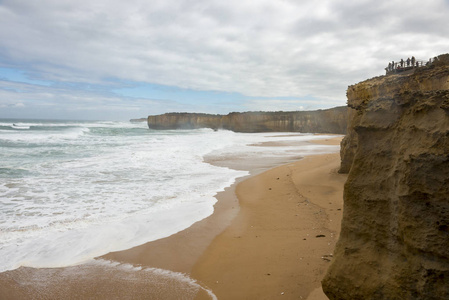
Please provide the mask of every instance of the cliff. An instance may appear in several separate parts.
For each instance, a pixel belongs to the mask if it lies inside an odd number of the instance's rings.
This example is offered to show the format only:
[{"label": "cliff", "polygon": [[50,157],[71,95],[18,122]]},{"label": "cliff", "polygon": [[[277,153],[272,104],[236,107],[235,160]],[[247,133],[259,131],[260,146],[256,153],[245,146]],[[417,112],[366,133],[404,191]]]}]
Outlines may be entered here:
[{"label": "cliff", "polygon": [[257,112],[231,113],[227,115],[219,115],[188,113],[169,113],[161,115],[152,116],[148,116],[148,126],[152,129],[190,129],[201,128],[224,129],[231,130],[237,132],[305,132],[345,134],[347,126],[347,107],[337,107],[332,109],[312,111],[280,112]]},{"label": "cliff", "polygon": [[371,79],[349,87],[347,93],[350,119],[348,123],[348,132],[342,144],[341,156],[342,160],[341,172],[349,172],[344,192],[344,212],[341,234],[334,253],[334,259],[323,281],[323,290],[330,299],[449,299],[449,54],[441,56],[429,66],[416,69],[407,74],[383,76]]}]

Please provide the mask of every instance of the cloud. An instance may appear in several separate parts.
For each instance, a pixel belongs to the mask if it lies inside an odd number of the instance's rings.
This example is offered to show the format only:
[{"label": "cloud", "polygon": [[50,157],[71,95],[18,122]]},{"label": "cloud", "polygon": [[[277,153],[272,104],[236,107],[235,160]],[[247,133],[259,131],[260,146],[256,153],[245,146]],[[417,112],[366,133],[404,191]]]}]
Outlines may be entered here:
[{"label": "cloud", "polygon": [[337,100],[320,101],[311,97],[310,98],[306,98],[300,99],[263,99],[257,98],[243,101],[242,105],[245,111],[291,111],[314,110],[321,109],[338,106],[342,106],[342,104]]},{"label": "cloud", "polygon": [[80,89],[79,86],[65,85],[54,86],[48,87],[35,84],[12,82],[13,81],[0,80],[0,107],[3,108],[1,117],[22,117],[25,112],[27,117],[35,118],[37,114],[45,115],[45,118],[99,119],[99,111],[104,118],[121,120],[128,119],[138,116],[145,116],[151,113],[163,113],[166,108],[171,108],[175,111],[183,107],[182,103],[167,99],[154,99],[134,97],[127,97],[108,92],[103,91],[101,86],[95,87],[88,89]]},{"label": "cloud", "polygon": [[246,107],[248,111],[298,111],[305,110],[305,107],[303,105],[305,101],[297,100],[284,100],[280,99],[260,100],[255,99],[257,100],[252,100],[245,102],[244,107]]},{"label": "cloud", "polygon": [[447,25],[448,1],[430,0],[424,4],[418,0],[361,1],[341,0],[327,1],[261,0],[230,0],[226,2],[215,0],[176,1],[172,0],[88,1],[17,1],[7,0],[0,3],[0,41],[0,66],[18,68],[26,71],[37,79],[57,82],[101,84],[105,86],[121,80],[152,83],[194,90],[230,92],[253,97],[312,97],[320,102],[345,104],[345,90],[348,85],[383,73],[383,69],[389,61],[414,55],[417,59],[425,59],[446,52],[449,46],[449,29]]}]

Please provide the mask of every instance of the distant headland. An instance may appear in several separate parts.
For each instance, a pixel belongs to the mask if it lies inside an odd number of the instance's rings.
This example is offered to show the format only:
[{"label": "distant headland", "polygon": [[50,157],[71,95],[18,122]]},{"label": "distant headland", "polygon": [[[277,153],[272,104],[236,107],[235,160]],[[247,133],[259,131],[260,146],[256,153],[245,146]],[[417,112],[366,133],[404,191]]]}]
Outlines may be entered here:
[{"label": "distant headland", "polygon": [[247,112],[239,113],[235,112],[224,115],[220,115],[196,113],[169,113],[158,115],[148,116],[147,121],[150,129],[163,130],[209,128],[216,130],[221,129],[229,130],[237,132],[297,132],[345,134],[347,125],[347,107],[342,106],[329,109],[312,111],[274,112]]}]

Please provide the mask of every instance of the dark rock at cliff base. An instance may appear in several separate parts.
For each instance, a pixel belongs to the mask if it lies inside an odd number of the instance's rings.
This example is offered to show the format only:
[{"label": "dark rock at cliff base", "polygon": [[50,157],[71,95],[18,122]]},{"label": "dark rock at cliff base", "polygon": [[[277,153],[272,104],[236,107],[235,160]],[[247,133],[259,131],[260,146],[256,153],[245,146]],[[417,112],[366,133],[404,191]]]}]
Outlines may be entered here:
[{"label": "dark rock at cliff base", "polygon": [[330,299],[449,299],[449,54],[439,56],[438,61],[427,67],[417,68],[412,74],[384,76],[365,81],[348,88],[348,105],[351,109],[348,132],[342,144],[342,165],[340,171],[349,173],[344,192],[344,213],[340,237],[334,252],[334,259],[323,281],[323,290]]},{"label": "dark rock at cliff base", "polygon": [[199,113],[169,113],[161,115],[148,116],[148,125],[150,129],[193,129],[200,128],[223,129],[231,130],[237,132],[304,132],[345,134],[347,126],[347,107],[337,107],[331,109],[312,111],[280,112],[255,112],[233,113],[226,115],[198,114]]}]

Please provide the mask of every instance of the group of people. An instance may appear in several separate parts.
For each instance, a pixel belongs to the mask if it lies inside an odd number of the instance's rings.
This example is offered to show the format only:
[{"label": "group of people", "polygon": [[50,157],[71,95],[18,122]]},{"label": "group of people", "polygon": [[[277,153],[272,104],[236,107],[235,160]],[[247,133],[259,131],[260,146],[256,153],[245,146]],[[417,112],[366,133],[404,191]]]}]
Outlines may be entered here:
[{"label": "group of people", "polygon": [[402,59],[401,58],[400,62],[396,63],[393,61],[389,63],[387,68],[385,68],[387,72],[387,73],[392,71],[401,69],[407,67],[418,67],[419,65],[419,61],[418,63],[413,55],[412,58],[407,58],[406,62]]}]

